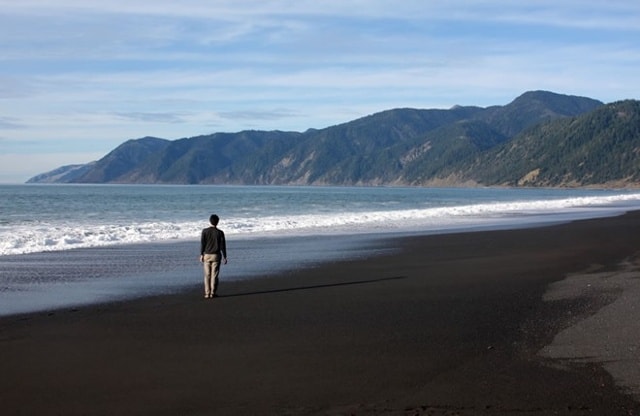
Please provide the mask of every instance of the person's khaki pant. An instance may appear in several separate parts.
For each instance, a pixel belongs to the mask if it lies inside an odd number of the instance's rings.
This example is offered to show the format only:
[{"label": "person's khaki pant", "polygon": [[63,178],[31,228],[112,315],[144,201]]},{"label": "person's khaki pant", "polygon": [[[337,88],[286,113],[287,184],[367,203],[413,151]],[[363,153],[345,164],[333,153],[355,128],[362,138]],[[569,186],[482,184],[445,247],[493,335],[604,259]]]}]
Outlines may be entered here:
[{"label": "person's khaki pant", "polygon": [[211,296],[216,294],[218,283],[218,279],[220,267],[220,255],[216,254],[205,254],[203,259],[204,271],[204,286],[205,296]]}]

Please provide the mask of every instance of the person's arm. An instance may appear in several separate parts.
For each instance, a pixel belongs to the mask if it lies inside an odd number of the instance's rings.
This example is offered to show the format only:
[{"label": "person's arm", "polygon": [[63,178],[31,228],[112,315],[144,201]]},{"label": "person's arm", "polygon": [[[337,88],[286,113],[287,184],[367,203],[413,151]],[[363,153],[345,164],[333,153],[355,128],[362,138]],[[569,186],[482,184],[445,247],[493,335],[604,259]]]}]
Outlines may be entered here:
[{"label": "person's arm", "polygon": [[226,238],[224,232],[221,231],[221,238],[220,245],[220,249],[223,259],[223,263],[226,264],[227,262],[226,240]]},{"label": "person's arm", "polygon": [[205,242],[206,244],[205,237],[205,231],[203,230],[201,234],[200,247],[200,262],[204,262],[204,258]]}]

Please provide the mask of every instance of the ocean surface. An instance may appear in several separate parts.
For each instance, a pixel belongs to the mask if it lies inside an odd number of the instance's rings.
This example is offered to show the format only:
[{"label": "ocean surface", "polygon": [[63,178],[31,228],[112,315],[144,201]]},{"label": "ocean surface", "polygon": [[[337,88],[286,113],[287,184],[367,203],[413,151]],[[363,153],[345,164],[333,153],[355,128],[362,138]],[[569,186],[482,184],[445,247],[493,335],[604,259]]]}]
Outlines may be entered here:
[{"label": "ocean surface", "polygon": [[219,226],[227,235],[230,262],[222,270],[222,279],[244,279],[335,259],[371,255],[377,250],[386,250],[380,236],[524,227],[581,219],[615,215],[640,208],[640,190],[457,188],[218,186],[158,185],[30,185],[0,185],[0,315],[37,311],[172,292],[201,285],[201,271],[198,256],[200,230],[207,226],[209,214],[216,213],[221,219]]}]

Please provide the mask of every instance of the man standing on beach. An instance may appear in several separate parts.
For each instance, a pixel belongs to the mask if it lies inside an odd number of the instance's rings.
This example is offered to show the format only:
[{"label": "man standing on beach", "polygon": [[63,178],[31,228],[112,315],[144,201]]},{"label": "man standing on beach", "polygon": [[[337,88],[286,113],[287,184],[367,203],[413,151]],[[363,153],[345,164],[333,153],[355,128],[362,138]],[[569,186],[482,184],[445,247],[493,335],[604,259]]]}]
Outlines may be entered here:
[{"label": "man standing on beach", "polygon": [[215,297],[218,284],[218,279],[221,262],[227,264],[226,242],[225,235],[223,231],[217,228],[219,221],[219,217],[214,214],[210,216],[210,222],[211,226],[202,230],[201,239],[201,250],[200,260],[204,266],[204,298],[209,299]]}]

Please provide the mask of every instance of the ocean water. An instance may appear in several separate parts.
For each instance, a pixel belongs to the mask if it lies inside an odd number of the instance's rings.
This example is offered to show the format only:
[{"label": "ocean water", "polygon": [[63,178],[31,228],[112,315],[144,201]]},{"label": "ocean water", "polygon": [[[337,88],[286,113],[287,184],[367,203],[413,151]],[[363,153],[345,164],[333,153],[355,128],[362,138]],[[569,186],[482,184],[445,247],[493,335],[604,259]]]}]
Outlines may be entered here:
[{"label": "ocean water", "polygon": [[0,315],[26,312],[171,292],[200,284],[201,272],[197,259],[200,230],[207,226],[209,214],[216,213],[221,217],[220,227],[227,234],[230,262],[222,271],[223,279],[242,279],[332,259],[367,255],[386,248],[379,244],[381,234],[435,233],[530,226],[578,219],[613,215],[640,208],[640,190],[447,188],[218,186],[100,185],[0,185]]}]

